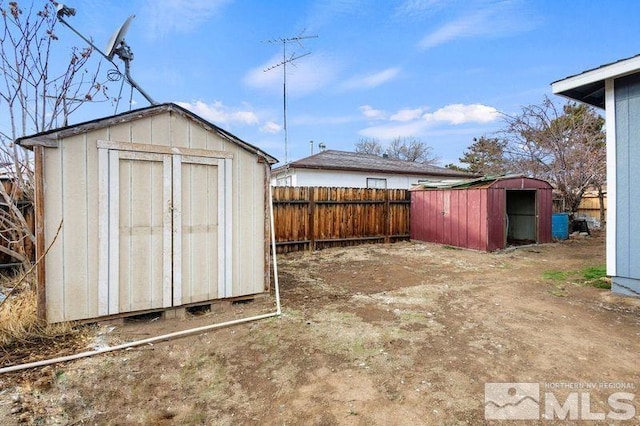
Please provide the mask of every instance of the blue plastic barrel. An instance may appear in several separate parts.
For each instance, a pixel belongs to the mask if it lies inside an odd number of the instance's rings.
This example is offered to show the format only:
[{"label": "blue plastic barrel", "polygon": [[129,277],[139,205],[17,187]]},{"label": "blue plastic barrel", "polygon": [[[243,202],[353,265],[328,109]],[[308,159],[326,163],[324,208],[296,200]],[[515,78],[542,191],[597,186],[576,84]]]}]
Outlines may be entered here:
[{"label": "blue plastic barrel", "polygon": [[569,235],[569,213],[554,213],[552,216],[552,239],[563,240],[568,239]]}]

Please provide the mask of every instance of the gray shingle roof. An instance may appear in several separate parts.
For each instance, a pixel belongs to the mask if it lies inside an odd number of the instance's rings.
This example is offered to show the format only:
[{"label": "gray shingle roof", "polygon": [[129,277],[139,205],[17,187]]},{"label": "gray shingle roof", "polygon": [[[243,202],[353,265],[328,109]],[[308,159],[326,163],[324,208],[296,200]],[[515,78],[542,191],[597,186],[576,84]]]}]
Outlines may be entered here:
[{"label": "gray shingle roof", "polygon": [[[314,155],[289,163],[289,168],[299,168],[329,170],[352,171],[379,172],[399,174],[464,177],[468,178],[476,175],[453,170],[442,167],[418,163],[385,158],[374,155],[343,151],[333,150],[326,150]],[[280,166],[273,171],[276,172],[282,170],[287,166]]]}]

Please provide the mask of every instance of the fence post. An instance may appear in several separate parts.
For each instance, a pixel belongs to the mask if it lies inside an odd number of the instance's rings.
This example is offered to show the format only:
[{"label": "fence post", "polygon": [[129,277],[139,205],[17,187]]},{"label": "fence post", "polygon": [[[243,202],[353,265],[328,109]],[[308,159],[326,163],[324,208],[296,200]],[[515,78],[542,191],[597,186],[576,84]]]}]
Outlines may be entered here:
[{"label": "fence post", "polygon": [[314,187],[309,187],[308,196],[308,211],[309,217],[308,221],[309,227],[309,233],[308,237],[309,241],[309,249],[312,253],[316,249],[315,244],[316,235],[315,216],[315,192]]},{"label": "fence post", "polygon": [[391,234],[391,221],[389,193],[390,189],[385,189],[384,200],[384,211],[385,231],[385,235],[384,242],[388,244],[391,240],[390,236]]},{"label": "fence post", "polygon": [[41,146],[34,147],[35,187],[35,213],[34,217],[35,221],[36,251],[36,299],[37,297],[36,310],[38,319],[45,320],[47,316],[46,297],[46,279],[45,260],[44,256],[45,252],[44,205],[44,148]]}]

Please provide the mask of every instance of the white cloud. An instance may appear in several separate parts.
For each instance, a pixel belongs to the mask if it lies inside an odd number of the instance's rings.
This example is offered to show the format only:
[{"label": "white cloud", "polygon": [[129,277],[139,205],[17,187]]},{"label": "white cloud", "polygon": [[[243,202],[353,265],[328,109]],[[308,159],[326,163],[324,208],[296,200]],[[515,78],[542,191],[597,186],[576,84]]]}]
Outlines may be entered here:
[{"label": "white cloud", "polygon": [[255,125],[259,123],[258,117],[253,111],[247,110],[235,110],[229,107],[225,106],[219,101],[209,104],[198,100],[190,103],[184,102],[175,102],[179,105],[216,124],[225,125],[239,124],[244,125]]},{"label": "white cloud", "polygon": [[[464,128],[458,130],[455,126],[471,123],[485,125],[496,120],[500,117],[500,113],[493,107],[480,104],[451,104],[443,107],[431,113],[423,113],[423,108],[409,109],[403,109],[390,116],[388,120],[379,124],[362,129],[359,134],[366,137],[376,138],[382,140],[390,140],[396,137],[417,137],[442,133],[440,130],[433,130],[442,127],[447,134],[454,133],[459,131],[466,135],[470,129]],[[366,113],[381,119],[386,118],[379,111],[365,105],[361,110]],[[473,129],[478,133],[482,133],[482,130]]]},{"label": "white cloud", "polygon": [[354,117],[349,115],[333,116],[321,116],[306,114],[298,114],[288,121],[292,124],[303,126],[332,125],[336,125],[348,123],[362,119],[359,117]]},{"label": "white cloud", "polygon": [[368,6],[367,0],[319,0],[311,3],[308,13],[307,21],[311,28],[320,28],[337,20],[360,15],[366,11]]},{"label": "white cloud", "polygon": [[343,89],[351,90],[356,89],[368,89],[377,87],[392,80],[398,76],[401,70],[399,67],[392,67],[375,73],[353,77],[345,82],[342,86]]},{"label": "white cloud", "polygon": [[[316,91],[326,86],[332,81],[338,70],[338,65],[334,62],[323,57],[323,55],[314,53],[310,56],[301,58],[293,63],[287,64],[287,94],[294,96],[302,96]],[[282,62],[282,56],[276,54],[267,62],[249,71],[244,78],[244,83],[250,87],[267,90],[276,93],[282,93],[283,76],[284,66],[272,67]],[[269,68],[273,68],[266,71],[264,71]]]},{"label": "white cloud", "polygon": [[384,124],[376,126],[372,126],[361,130],[358,133],[363,136],[383,140],[390,140],[397,137],[414,137],[422,135],[430,124],[423,120],[418,120],[409,123],[401,124]]},{"label": "white cloud", "polygon": [[446,122],[455,125],[472,122],[477,123],[488,123],[497,120],[500,114],[496,108],[480,104],[472,104],[468,105],[460,104],[451,104],[439,109],[432,113],[424,113],[423,118],[429,122]]},{"label": "white cloud", "polygon": [[152,36],[162,36],[174,32],[178,32],[187,33],[193,30],[216,14],[229,0],[147,0],[144,8],[147,24],[150,30],[148,34]]},{"label": "white cloud", "polygon": [[386,115],[386,113],[385,112],[381,110],[375,109],[369,105],[364,105],[359,107],[359,109],[366,118],[373,119],[384,119]]},{"label": "white cloud", "polygon": [[405,122],[414,120],[421,117],[423,113],[423,108],[417,108],[415,109],[403,109],[394,114],[390,116],[390,121],[396,121]]},{"label": "white cloud", "polygon": [[525,8],[521,7],[522,1],[516,0],[512,1],[502,0],[492,4],[478,3],[477,10],[471,12],[443,25],[434,31],[428,34],[420,41],[419,46],[424,49],[429,49],[460,38],[485,37],[495,37],[518,33],[530,30],[538,24],[538,18],[528,13]]},{"label": "white cloud", "polygon": [[260,129],[260,131],[266,133],[278,133],[281,129],[282,131],[282,126],[272,121],[267,121]]},{"label": "white cloud", "polygon": [[419,17],[432,12],[441,8],[448,3],[448,0],[405,0],[402,4],[397,7],[395,12],[395,16],[400,17]]}]

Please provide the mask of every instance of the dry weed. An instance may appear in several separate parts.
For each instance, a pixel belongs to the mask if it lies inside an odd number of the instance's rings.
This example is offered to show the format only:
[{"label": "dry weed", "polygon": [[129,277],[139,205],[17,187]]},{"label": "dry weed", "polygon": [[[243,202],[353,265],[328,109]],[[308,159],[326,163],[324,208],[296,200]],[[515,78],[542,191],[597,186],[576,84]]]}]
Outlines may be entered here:
[{"label": "dry weed", "polygon": [[0,286],[13,289],[0,305],[0,365],[5,365],[27,356],[36,356],[40,352],[50,352],[45,349],[60,346],[60,338],[77,334],[72,323],[49,324],[37,317],[36,304],[37,299],[33,286],[34,277],[32,273],[28,277],[4,278]]}]

